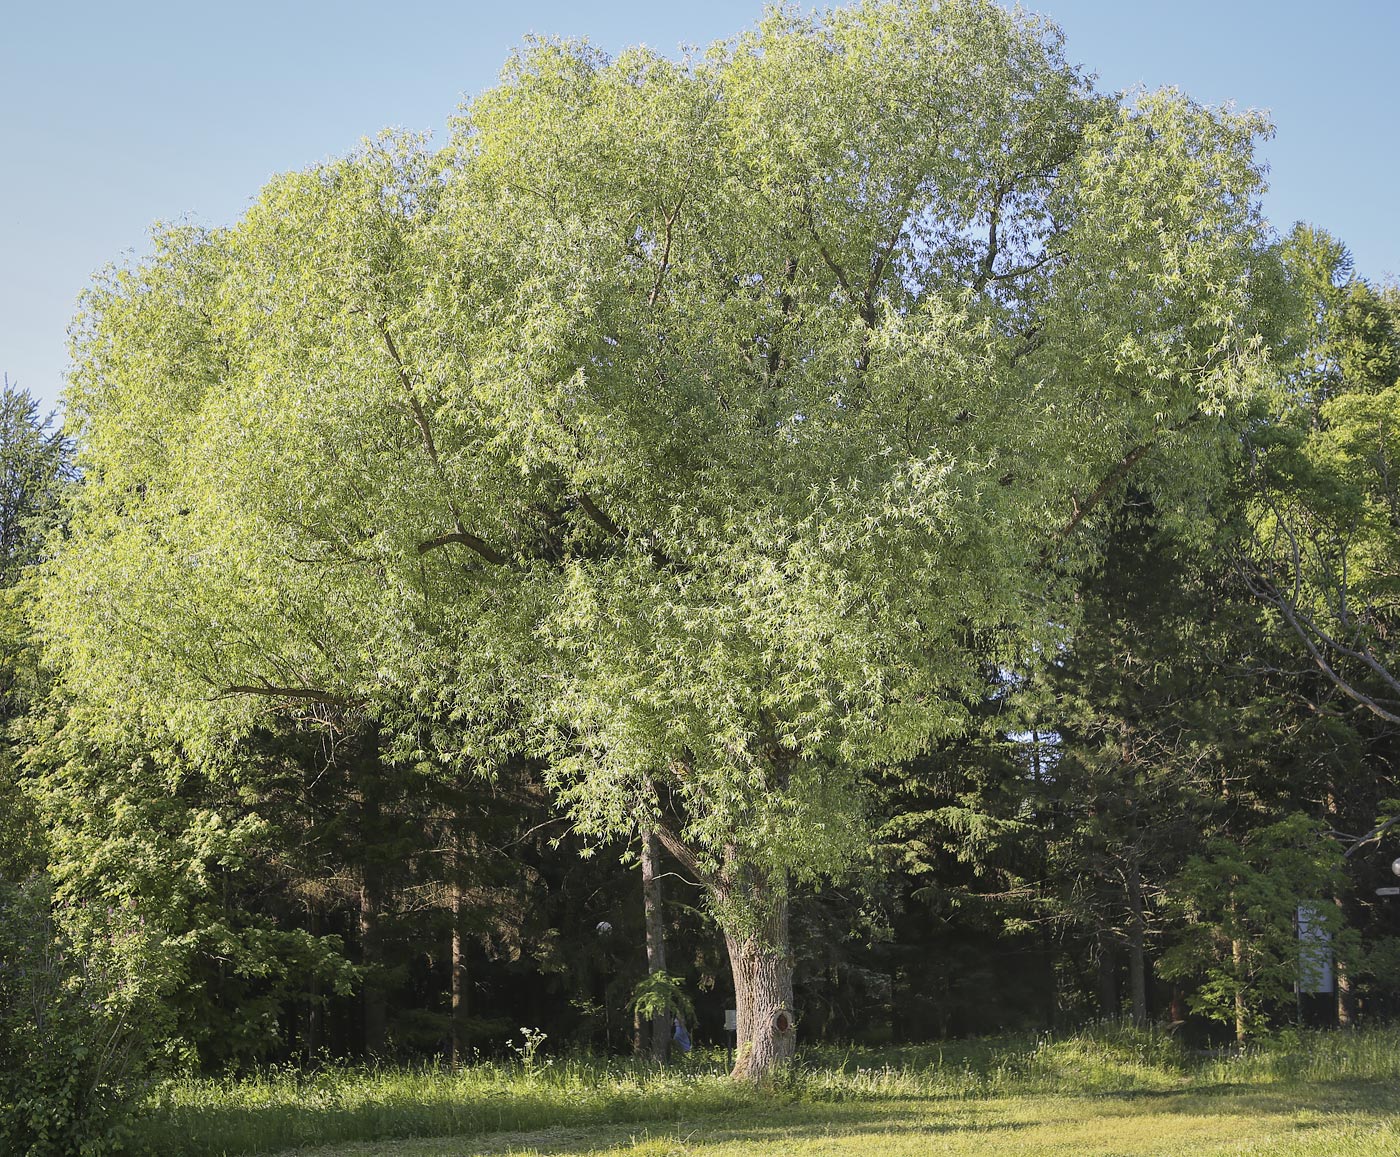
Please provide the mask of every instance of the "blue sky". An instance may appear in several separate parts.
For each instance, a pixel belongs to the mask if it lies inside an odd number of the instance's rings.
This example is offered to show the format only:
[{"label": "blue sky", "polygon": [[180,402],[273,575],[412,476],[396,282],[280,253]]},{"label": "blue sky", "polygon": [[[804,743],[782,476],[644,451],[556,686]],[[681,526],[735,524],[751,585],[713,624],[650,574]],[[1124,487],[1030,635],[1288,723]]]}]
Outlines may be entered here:
[{"label": "blue sky", "polygon": [[[462,98],[491,85],[510,48],[529,33],[584,36],[608,51],[639,41],[666,51],[730,36],[758,19],[763,5],[749,2],[568,4],[527,0],[494,4],[417,0],[370,4],[355,0],[241,0],[237,3],[63,0],[0,0],[0,371],[54,405],[60,395],[67,358],[65,330],[77,297],[95,269],[142,249],[152,221],[190,218],[209,224],[232,223],[270,175],[340,154],[385,126],[441,132]],[[1053,17],[1066,30],[1069,56],[1098,74],[1103,89],[1177,85],[1201,101],[1269,109],[1278,133],[1262,150],[1272,174],[1265,210],[1280,230],[1303,218],[1334,232],[1352,248],[1358,272],[1376,281],[1400,274],[1400,231],[1392,200],[1398,169],[1395,55],[1400,44],[1400,4],[1387,0],[1213,0],[1033,0],[1025,6]]]}]

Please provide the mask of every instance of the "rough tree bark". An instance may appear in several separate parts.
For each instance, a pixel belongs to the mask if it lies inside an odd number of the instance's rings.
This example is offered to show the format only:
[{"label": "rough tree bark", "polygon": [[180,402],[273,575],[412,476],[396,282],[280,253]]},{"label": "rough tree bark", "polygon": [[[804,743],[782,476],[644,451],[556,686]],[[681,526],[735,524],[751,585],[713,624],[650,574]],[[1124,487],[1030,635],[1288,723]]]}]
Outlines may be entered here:
[{"label": "rough tree bark", "polygon": [[718,897],[722,910],[736,913],[726,930],[726,942],[734,985],[737,1016],[737,1042],[733,1079],[761,1084],[793,1059],[796,1042],[793,990],[794,963],[789,942],[788,902],[784,880],[759,880],[753,872],[741,869],[734,872],[723,894]]},{"label": "rough tree bark", "polygon": [[796,1042],[796,1019],[793,1008],[793,960],[789,937],[787,880],[784,874],[766,869],[750,861],[739,847],[731,843],[723,851],[721,868],[711,871],[684,839],[663,823],[654,824],[654,832],[661,844],[696,882],[706,889],[725,937],[734,986],[737,1021],[735,1063],[730,1077],[741,1082],[762,1083],[793,1059]]}]

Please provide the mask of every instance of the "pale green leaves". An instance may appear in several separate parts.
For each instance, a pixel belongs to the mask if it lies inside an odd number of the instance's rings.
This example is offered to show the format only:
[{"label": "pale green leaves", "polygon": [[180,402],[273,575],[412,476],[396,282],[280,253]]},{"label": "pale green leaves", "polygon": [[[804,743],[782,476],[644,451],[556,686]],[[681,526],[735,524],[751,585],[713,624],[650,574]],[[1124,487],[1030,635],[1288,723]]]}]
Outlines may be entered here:
[{"label": "pale green leaves", "polygon": [[278,179],[227,234],[163,233],[149,262],[113,275],[89,300],[74,397],[91,480],[51,582],[50,632],[76,686],[109,703],[141,703],[179,729],[230,688],[432,708],[483,730],[529,738],[585,830],[606,837],[674,805],[681,836],[712,866],[736,846],[751,865],[801,875],[836,869],[861,847],[862,772],[956,730],[991,661],[1054,633],[1052,565],[1070,557],[1066,541],[1151,453],[1213,454],[1214,443],[1188,435],[1247,391],[1258,176],[1249,148],[1263,124],[1161,94],[1120,109],[1066,62],[1054,27],[978,0],[909,0],[800,17],[787,10],[701,59],[674,62],[638,49],[611,61],[585,44],[535,42],[509,64],[501,85],[464,110],[441,154],[412,139],[383,138],[345,159]]}]

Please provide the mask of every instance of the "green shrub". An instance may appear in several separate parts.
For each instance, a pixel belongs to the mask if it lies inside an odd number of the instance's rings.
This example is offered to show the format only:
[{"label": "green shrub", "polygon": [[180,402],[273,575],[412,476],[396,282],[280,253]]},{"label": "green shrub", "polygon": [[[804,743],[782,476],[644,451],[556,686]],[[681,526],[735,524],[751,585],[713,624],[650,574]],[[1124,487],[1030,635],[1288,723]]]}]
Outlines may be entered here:
[{"label": "green shrub", "polygon": [[121,1152],[129,1147],[131,1113],[146,1093],[153,1060],[155,985],[140,947],[144,937],[138,922],[117,913],[76,913],[70,921],[54,911],[50,882],[37,876],[18,886],[0,880],[0,1152],[39,1157],[90,1156]]}]

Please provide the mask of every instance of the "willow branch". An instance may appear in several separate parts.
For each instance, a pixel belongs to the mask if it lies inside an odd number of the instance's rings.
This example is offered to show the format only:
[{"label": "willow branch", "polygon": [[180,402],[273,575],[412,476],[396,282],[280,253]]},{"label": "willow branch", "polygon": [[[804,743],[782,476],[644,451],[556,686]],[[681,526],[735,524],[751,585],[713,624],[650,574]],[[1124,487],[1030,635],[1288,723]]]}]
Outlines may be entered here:
[{"label": "willow branch", "polygon": [[858,307],[861,299],[855,292],[845,271],[830,254],[816,227],[812,206],[809,202],[805,207],[808,231],[815,242],[823,261],[834,275],[849,301]]},{"label": "willow branch", "polygon": [[309,701],[347,708],[357,707],[363,704],[363,700],[352,699],[318,688],[277,686],[267,683],[244,685],[231,685],[221,688],[215,698],[228,698],[237,695],[254,695],[273,698]]},{"label": "willow branch", "polygon": [[703,868],[698,858],[685,842],[671,829],[658,821],[650,821],[651,829],[665,848],[680,865],[698,881],[706,887],[716,891],[720,890],[721,882],[717,876]]},{"label": "willow branch", "polygon": [[674,227],[684,200],[683,194],[673,209],[664,218],[665,233],[660,266],[648,298],[648,307],[654,307],[658,301],[665,275],[669,269]]},{"label": "willow branch", "polygon": [[452,497],[427,416],[420,402],[404,361],[384,318],[375,318],[375,324],[396,367],[397,375],[404,390],[412,417],[420,433],[425,450],[444,489],[447,505],[457,532],[463,532],[464,528],[460,513]]},{"label": "willow branch", "polygon": [[579,505],[594,522],[610,536],[620,538],[625,537],[625,533],[620,526],[598,507],[589,495],[585,491],[579,490],[576,495]]},{"label": "willow branch", "polygon": [[418,544],[417,551],[421,555],[454,542],[466,546],[485,560],[495,565],[506,565],[508,558],[477,536],[468,532],[461,530],[445,534]]},{"label": "willow branch", "polygon": [[[1082,502],[1075,501],[1072,516],[1055,535],[1054,542],[1059,542],[1067,538],[1090,513],[1101,504],[1128,475],[1137,464],[1155,447],[1161,435],[1161,431],[1129,450],[1113,467],[1089,496]],[[1170,432],[1178,432],[1202,417],[1202,411],[1196,411],[1182,421],[1167,428]]]}]

